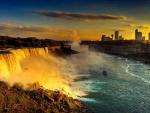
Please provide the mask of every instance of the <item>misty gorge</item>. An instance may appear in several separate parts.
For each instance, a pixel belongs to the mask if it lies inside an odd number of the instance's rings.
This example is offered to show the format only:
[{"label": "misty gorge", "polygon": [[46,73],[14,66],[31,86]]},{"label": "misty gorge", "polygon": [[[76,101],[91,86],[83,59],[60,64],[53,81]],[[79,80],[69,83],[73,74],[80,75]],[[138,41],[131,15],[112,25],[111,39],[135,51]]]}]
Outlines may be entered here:
[{"label": "misty gorge", "polygon": [[10,49],[8,53],[2,54],[0,56],[0,71],[1,79],[11,84],[13,84],[17,82],[22,84],[26,86],[33,83],[38,83],[45,88],[53,90],[61,90],[63,89],[67,93],[71,93],[70,88],[68,81],[64,79],[63,72],[59,69],[58,62],[59,64],[59,60],[64,60],[60,58],[60,59],[51,55],[50,54],[48,48],[44,47],[46,48],[31,48],[11,50]]},{"label": "misty gorge", "polygon": [[[149,94],[147,88],[148,90],[150,82],[149,73],[149,66],[145,64],[141,63],[137,61],[137,62],[124,58],[97,52],[90,51],[87,46],[81,46],[77,43],[73,43],[72,48],[77,51],[81,50],[79,54],[63,57],[58,56],[52,53],[48,47],[38,48],[11,49],[4,54],[0,54],[0,75],[2,80],[8,83],[12,86],[16,83],[22,84],[25,89],[35,83],[46,89],[54,91],[60,91],[65,94],[69,96],[80,100],[84,102],[88,106],[92,106],[92,110],[98,113],[102,112],[105,113],[117,113],[129,111],[140,110],[143,112],[141,108],[144,102],[149,104],[149,100],[146,95]],[[103,71],[107,71],[107,75],[104,75]],[[150,108],[147,106],[143,107],[148,110]],[[134,106],[130,106],[133,104],[139,107],[138,108]],[[138,73],[143,73],[141,77]],[[142,98],[143,102],[139,103]],[[134,70],[138,67],[138,71]],[[122,105],[126,104],[126,108]],[[104,110],[103,108],[110,108]],[[140,93],[141,91],[146,93]]]},{"label": "misty gorge", "polygon": [[150,0],[0,0],[0,113],[150,113]]}]

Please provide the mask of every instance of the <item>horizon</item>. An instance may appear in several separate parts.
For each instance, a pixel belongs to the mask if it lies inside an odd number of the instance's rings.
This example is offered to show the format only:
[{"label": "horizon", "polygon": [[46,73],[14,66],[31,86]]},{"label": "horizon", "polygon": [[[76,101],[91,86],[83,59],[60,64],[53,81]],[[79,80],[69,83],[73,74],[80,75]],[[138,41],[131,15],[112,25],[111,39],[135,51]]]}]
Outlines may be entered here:
[{"label": "horizon", "polygon": [[[100,40],[102,38],[100,38],[96,40],[92,40],[88,39],[90,40],[85,39],[79,40],[75,41],[77,40],[70,40],[60,39],[56,40],[53,38],[39,37],[40,38],[36,37],[15,37],[7,35],[0,35],[0,39],[2,37],[15,38],[13,39],[19,38],[20,39],[33,38],[41,40],[50,39],[48,40],[59,41],[66,41],[75,42],[88,41],[92,41],[92,42],[96,41],[97,42],[98,41],[102,42],[104,41]],[[134,39],[127,39],[123,40],[111,40],[111,42],[114,41],[137,41]],[[145,41],[147,41],[146,39]],[[108,40],[108,42],[109,42],[109,41]]]},{"label": "horizon", "polygon": [[12,0],[10,1],[6,0],[2,0],[0,6],[0,11],[1,15],[0,22],[0,35],[16,37],[28,37],[47,38],[55,40],[71,40],[75,41],[82,40],[100,40],[101,36],[105,34],[110,37],[112,33],[114,35],[114,31],[118,30],[126,40],[133,40],[135,36],[134,37],[134,33],[135,29],[139,29],[139,31],[143,32],[143,34],[148,40],[148,34],[150,31],[150,22],[148,18],[150,17],[149,11],[150,9],[149,5],[150,1],[148,0],[143,1],[141,0],[137,1],[135,0],[131,1],[127,0],[126,1],[112,0],[114,1],[108,0],[86,0],[86,3],[82,0],[45,0],[44,2],[41,0],[26,0]]}]

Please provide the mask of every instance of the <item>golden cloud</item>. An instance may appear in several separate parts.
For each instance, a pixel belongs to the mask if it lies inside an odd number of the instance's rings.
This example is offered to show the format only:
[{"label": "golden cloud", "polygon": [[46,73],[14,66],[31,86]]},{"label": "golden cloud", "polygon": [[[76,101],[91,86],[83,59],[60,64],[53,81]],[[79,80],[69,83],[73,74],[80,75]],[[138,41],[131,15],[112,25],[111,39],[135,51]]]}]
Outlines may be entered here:
[{"label": "golden cloud", "polygon": [[145,29],[149,29],[150,27],[150,26],[146,25],[141,25],[137,26],[138,28]]},{"label": "golden cloud", "polygon": [[149,29],[150,27],[149,25],[143,25],[131,24],[125,24],[125,26],[130,27],[132,27],[142,29]]},{"label": "golden cloud", "polygon": [[71,29],[59,28],[44,27],[38,26],[25,26],[13,24],[0,24],[0,35],[6,35],[18,37],[30,37],[45,38],[49,38],[57,40],[80,40],[80,38],[79,34],[80,34],[78,30]]}]

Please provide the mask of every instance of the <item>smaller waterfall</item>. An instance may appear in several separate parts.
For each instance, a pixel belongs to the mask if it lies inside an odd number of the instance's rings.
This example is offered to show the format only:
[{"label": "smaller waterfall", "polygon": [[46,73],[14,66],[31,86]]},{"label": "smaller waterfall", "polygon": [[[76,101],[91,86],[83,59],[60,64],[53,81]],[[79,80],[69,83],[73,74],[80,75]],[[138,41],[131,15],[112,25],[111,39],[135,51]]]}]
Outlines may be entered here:
[{"label": "smaller waterfall", "polygon": [[10,50],[9,53],[1,54],[0,55],[0,78],[2,79],[6,79],[8,78],[10,74],[19,72],[21,71],[21,67],[20,63],[23,59],[35,56],[42,56],[44,57],[49,54],[48,48],[46,47],[44,48],[28,48],[22,49]]}]

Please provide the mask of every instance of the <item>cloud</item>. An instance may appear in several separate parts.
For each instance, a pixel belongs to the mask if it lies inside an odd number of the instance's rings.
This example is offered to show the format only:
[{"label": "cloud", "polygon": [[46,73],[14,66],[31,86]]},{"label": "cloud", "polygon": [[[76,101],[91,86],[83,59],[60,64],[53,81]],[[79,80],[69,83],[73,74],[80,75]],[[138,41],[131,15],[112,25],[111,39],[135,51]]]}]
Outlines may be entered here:
[{"label": "cloud", "polygon": [[115,31],[123,32],[127,31],[123,28],[115,28],[117,29],[112,29],[112,31]]},{"label": "cloud", "polygon": [[6,23],[1,23],[0,26],[0,30],[13,30],[17,31],[30,32],[42,32],[47,30],[47,29],[43,27],[39,27],[27,26],[18,25],[14,24]]},{"label": "cloud", "polygon": [[122,16],[108,15],[102,15],[94,14],[80,13],[73,13],[67,12],[53,11],[36,11],[33,13],[37,14],[51,18],[55,18],[67,20],[126,20],[127,18],[126,16]]},{"label": "cloud", "polygon": [[150,26],[146,25],[141,25],[137,26],[137,28],[144,29],[149,29],[150,27]]},{"label": "cloud", "polygon": [[57,40],[80,40],[80,33],[79,31],[74,29],[58,28],[49,27],[35,26],[26,26],[14,24],[6,23],[0,23],[0,35],[4,35],[18,37],[30,37],[45,38],[49,38]]},{"label": "cloud", "polygon": [[130,27],[142,29],[149,29],[150,27],[149,25],[143,25],[131,24],[125,24],[126,27]]},{"label": "cloud", "polygon": [[130,27],[135,27],[135,24],[125,24],[125,26]]}]

